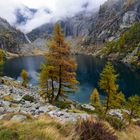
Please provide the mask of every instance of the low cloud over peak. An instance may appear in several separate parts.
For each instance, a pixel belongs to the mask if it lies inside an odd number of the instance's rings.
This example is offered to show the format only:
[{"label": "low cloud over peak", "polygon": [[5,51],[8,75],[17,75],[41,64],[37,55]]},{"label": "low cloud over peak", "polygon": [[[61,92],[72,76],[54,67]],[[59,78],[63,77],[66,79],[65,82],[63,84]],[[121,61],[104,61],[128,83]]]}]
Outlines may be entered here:
[{"label": "low cloud over peak", "polygon": [[[9,23],[15,26],[21,30],[26,33],[29,32],[35,28],[42,25],[43,24],[52,21],[60,19],[64,17],[73,16],[77,13],[84,10],[90,11],[97,8],[103,3],[107,0],[5,0],[7,1],[0,0],[0,17],[7,19]],[[17,15],[17,9],[19,13]]]}]

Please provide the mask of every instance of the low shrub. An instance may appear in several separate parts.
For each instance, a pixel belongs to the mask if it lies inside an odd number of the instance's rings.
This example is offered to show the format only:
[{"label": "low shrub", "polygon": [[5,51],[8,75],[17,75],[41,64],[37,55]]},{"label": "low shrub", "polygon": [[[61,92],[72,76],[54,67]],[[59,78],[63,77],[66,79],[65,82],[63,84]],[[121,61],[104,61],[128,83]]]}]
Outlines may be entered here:
[{"label": "low shrub", "polygon": [[59,108],[64,109],[69,109],[71,106],[70,107],[71,103],[69,102],[61,101],[57,101],[56,103],[55,101],[55,105]]},{"label": "low shrub", "polygon": [[126,125],[124,121],[119,119],[115,117],[109,116],[107,116],[106,119],[107,123],[108,121],[110,125],[115,129],[120,131],[121,130],[125,129],[126,127]]},{"label": "low shrub", "polygon": [[82,120],[78,122],[77,123],[75,127],[75,131],[77,135],[80,135],[80,140],[118,140],[118,139],[113,130],[109,129],[104,123],[100,122],[96,122],[91,118],[92,119]]},{"label": "low shrub", "polygon": [[34,97],[29,95],[25,95],[25,97],[24,95],[22,99],[26,100],[27,101],[34,102],[35,101]]}]

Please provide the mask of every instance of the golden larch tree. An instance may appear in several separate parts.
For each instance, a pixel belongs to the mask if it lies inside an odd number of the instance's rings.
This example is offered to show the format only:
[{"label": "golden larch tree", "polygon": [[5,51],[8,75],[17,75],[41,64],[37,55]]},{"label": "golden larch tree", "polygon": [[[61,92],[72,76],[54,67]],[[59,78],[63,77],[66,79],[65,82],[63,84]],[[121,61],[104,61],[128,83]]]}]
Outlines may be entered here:
[{"label": "golden larch tree", "polygon": [[98,107],[100,106],[100,99],[98,90],[95,88],[92,93],[90,97],[90,102],[93,106]]},{"label": "golden larch tree", "polygon": [[29,76],[27,71],[23,69],[20,75],[21,76],[23,81],[22,80],[22,85],[25,87],[27,87],[27,85],[29,81]]},{"label": "golden larch tree", "polygon": [[[55,87],[54,88],[50,88],[54,91],[52,92],[53,96],[54,94],[55,91],[55,95],[53,100],[58,100],[60,96],[62,97],[66,93],[73,93],[76,91],[77,87],[76,85],[79,83],[76,79],[76,73],[75,73],[77,66],[75,59],[73,58],[71,54],[71,50],[69,45],[65,40],[64,36],[61,30],[61,26],[58,24],[56,24],[54,30],[54,35],[49,44],[49,52],[46,54],[47,68],[46,70],[49,71],[49,75],[48,80],[50,79],[53,80],[51,87]],[[51,73],[49,69],[49,68],[51,67]],[[55,86],[54,83],[57,83]]]},{"label": "golden larch tree", "polygon": [[116,71],[115,71],[113,66],[109,61],[105,66],[105,67],[102,72],[100,76],[101,76],[101,78],[99,82],[100,89],[101,89],[105,92],[107,96],[106,97],[106,106],[105,115],[108,111],[112,106],[113,103],[114,105],[114,100],[113,100],[116,95],[117,95],[118,85],[116,84],[117,76]]}]

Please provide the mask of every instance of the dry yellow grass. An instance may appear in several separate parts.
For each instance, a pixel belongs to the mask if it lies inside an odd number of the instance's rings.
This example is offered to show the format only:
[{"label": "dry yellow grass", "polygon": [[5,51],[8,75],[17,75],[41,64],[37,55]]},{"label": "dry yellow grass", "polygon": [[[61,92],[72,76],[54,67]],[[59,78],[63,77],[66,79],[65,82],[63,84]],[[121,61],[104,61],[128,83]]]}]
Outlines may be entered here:
[{"label": "dry yellow grass", "polygon": [[[8,114],[6,117],[6,119],[2,121],[0,121],[0,140],[80,140],[78,137],[78,133],[77,135],[74,131],[74,124],[70,123],[61,122],[55,119],[50,118],[48,115],[44,115],[39,117],[40,118],[33,119],[29,116],[28,115],[28,120],[24,122],[19,122],[9,121],[10,119],[14,114]],[[140,129],[138,126],[134,126],[134,125],[129,127],[125,130],[121,131],[116,131],[117,137],[118,135],[118,140],[140,140]],[[103,123],[108,127],[113,130],[111,126],[106,122]]]},{"label": "dry yellow grass", "polygon": [[71,131],[73,127],[71,124],[68,124],[52,119],[49,117],[45,115],[33,120],[29,120],[25,122],[4,121],[0,121],[0,140],[19,140],[71,140],[72,138]]},{"label": "dry yellow grass", "polygon": [[117,134],[119,138],[119,140],[140,140],[140,127],[136,126],[129,126],[125,131],[117,132]]}]

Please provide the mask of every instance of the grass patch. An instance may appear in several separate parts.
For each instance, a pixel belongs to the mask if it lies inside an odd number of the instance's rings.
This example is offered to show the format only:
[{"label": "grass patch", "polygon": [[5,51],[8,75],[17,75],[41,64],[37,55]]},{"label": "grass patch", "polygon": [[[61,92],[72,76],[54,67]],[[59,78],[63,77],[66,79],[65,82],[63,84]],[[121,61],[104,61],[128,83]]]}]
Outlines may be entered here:
[{"label": "grass patch", "polygon": [[119,140],[140,140],[140,128],[136,126],[132,125],[128,127],[127,127],[125,131],[118,131],[117,134],[119,138]]}]

